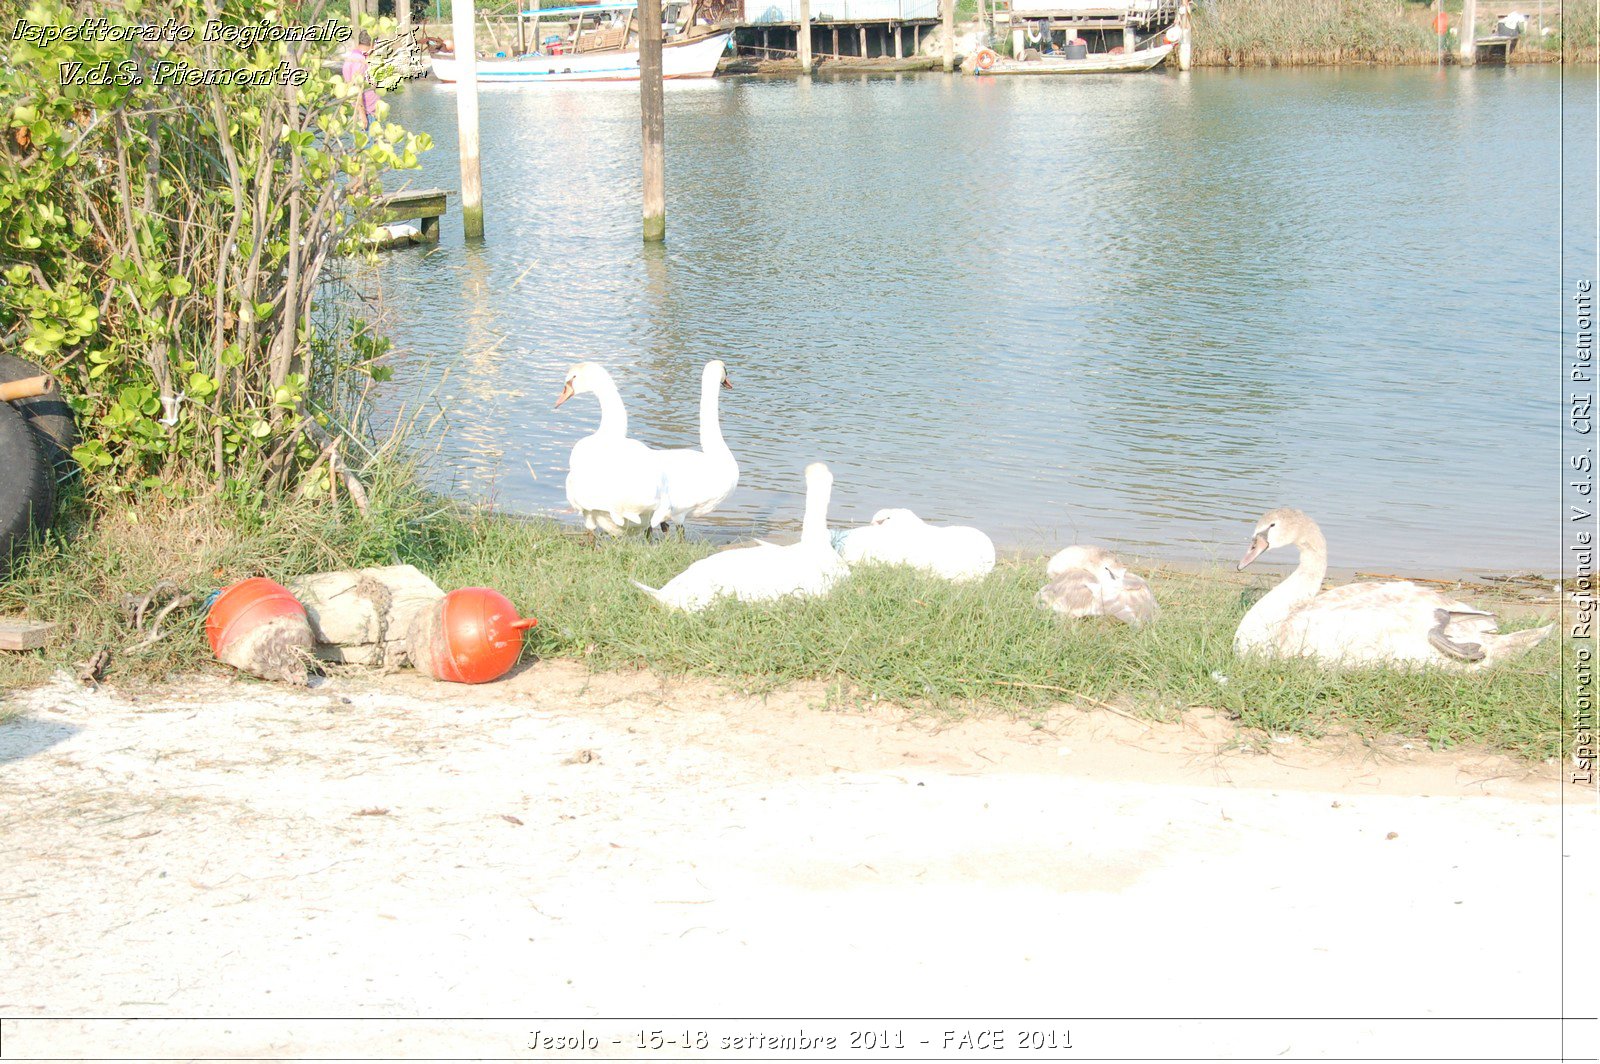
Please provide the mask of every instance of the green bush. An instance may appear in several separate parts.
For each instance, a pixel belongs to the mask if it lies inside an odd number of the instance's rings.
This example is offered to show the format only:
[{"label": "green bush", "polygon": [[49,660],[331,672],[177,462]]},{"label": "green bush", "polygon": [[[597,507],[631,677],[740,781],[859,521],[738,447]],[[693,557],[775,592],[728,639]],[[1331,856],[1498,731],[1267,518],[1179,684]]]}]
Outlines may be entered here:
[{"label": "green bush", "polygon": [[[0,90],[4,132],[0,161],[0,343],[55,373],[78,415],[83,438],[74,454],[97,483],[114,488],[169,486],[197,473],[219,486],[290,482],[338,437],[340,418],[328,399],[340,394],[342,377],[377,372],[382,346],[321,334],[311,312],[332,261],[359,248],[381,173],[415,166],[428,141],[378,117],[365,129],[358,91],[323,63],[345,52],[348,26],[324,20],[322,0],[126,0],[106,5],[37,0],[5,21],[13,33]],[[322,24],[326,40],[259,40],[263,28]]]}]

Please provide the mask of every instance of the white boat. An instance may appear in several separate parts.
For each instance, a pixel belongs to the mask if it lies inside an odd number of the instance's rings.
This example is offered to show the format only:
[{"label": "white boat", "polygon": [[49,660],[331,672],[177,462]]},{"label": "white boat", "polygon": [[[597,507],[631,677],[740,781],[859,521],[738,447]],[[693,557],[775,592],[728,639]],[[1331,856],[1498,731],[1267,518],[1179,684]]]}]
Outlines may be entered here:
[{"label": "white boat", "polygon": [[[537,84],[591,81],[639,81],[639,52],[634,50],[610,50],[550,55],[533,55],[512,59],[479,59],[476,65],[477,82],[487,84]],[[668,79],[708,78],[713,76],[719,61],[732,41],[732,32],[725,32],[680,42],[665,42],[662,52],[663,78]],[[453,57],[434,56],[431,63],[434,76],[442,82],[455,83],[457,60]]]},{"label": "white boat", "polygon": [[989,76],[1014,75],[1081,74],[1132,72],[1147,71],[1162,63],[1176,46],[1171,43],[1164,43],[1155,47],[1124,53],[1093,54],[1081,59],[1068,59],[1052,56],[1020,61],[999,57],[990,60],[991,65],[986,66],[981,62],[976,63],[976,74]]}]

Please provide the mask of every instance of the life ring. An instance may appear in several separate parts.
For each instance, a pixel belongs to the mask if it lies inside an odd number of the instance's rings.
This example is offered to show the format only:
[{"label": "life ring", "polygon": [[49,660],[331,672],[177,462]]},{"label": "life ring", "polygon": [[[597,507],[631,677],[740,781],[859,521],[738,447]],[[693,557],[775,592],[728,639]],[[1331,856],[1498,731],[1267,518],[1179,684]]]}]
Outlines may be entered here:
[{"label": "life ring", "polygon": [[997,61],[999,57],[997,53],[991,49],[987,48],[982,48],[975,54],[975,61],[977,69],[982,71],[986,71],[992,68]]},{"label": "life ring", "polygon": [[1174,24],[1165,31],[1164,37],[1167,43],[1175,45],[1182,41],[1183,30],[1176,24]]}]

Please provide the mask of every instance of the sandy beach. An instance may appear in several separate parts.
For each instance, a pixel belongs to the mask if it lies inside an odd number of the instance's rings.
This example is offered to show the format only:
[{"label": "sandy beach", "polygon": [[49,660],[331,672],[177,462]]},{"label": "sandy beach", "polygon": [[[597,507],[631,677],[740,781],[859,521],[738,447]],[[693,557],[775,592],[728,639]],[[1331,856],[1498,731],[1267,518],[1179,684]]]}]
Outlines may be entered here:
[{"label": "sandy beach", "polygon": [[[0,836],[6,853],[0,1003],[6,1056],[524,1055],[528,1024],[449,1023],[459,1017],[794,1016],[1558,1016],[1562,830],[1594,832],[1593,795],[1564,785],[1558,769],[1489,754],[1240,733],[1231,722],[1194,715],[1167,724],[1065,708],[1030,720],[828,710],[822,686],[758,697],[643,672],[591,675],[575,662],[540,662],[484,688],[432,684],[408,674],[327,680],[307,692],[207,677],[157,690],[83,689],[67,678],[8,699],[21,713],[0,727]],[[1593,904],[1593,854],[1580,846],[1567,863],[1574,912]],[[316,1023],[123,1023],[116,1017],[370,1018]],[[603,1045],[590,1056],[635,1056],[626,1044]]]}]

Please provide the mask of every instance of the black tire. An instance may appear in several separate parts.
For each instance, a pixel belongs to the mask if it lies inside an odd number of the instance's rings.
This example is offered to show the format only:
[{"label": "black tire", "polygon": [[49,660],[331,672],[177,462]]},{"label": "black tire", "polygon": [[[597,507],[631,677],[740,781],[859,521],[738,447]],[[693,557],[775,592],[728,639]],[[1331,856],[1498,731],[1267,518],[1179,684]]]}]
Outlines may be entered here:
[{"label": "black tire", "polygon": [[8,403],[0,402],[0,580],[9,575],[13,563],[25,553],[34,535],[48,529],[54,516],[54,476],[36,440],[37,435],[24,416]]},{"label": "black tire", "polygon": [[[58,391],[48,395],[15,401],[10,405],[19,412],[38,436],[39,446],[59,477],[67,475],[77,467],[70,451],[79,441],[74,415],[69,404]],[[33,364],[13,355],[0,354],[0,384],[41,375],[43,371]]]}]

